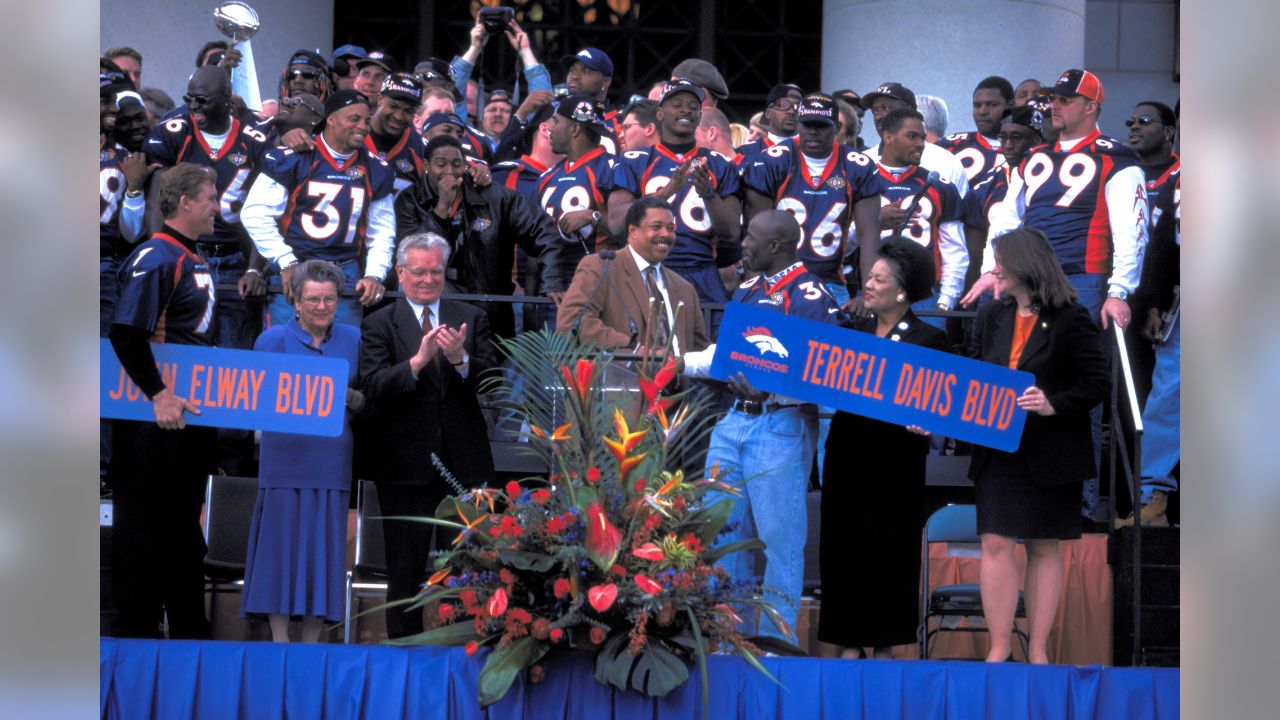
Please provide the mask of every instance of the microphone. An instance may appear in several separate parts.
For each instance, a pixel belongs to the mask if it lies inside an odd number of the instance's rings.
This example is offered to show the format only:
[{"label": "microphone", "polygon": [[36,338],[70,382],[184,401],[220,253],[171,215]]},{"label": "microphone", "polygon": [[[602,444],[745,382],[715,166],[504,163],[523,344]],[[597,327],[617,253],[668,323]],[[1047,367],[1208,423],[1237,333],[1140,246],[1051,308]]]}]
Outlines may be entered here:
[{"label": "microphone", "polygon": [[931,186],[940,180],[939,172],[930,170],[926,178],[925,182],[921,189],[916,192],[907,208],[902,221],[895,234],[900,236],[910,223],[913,215],[918,208],[921,199]]},{"label": "microphone", "polygon": [[571,330],[575,338],[579,335],[581,322],[585,313],[588,308],[594,301],[602,288],[610,283],[608,281],[609,270],[611,262],[617,255],[616,251],[608,249],[602,249],[597,253],[603,261],[603,267],[602,274],[588,300],[580,309],[575,317]]}]

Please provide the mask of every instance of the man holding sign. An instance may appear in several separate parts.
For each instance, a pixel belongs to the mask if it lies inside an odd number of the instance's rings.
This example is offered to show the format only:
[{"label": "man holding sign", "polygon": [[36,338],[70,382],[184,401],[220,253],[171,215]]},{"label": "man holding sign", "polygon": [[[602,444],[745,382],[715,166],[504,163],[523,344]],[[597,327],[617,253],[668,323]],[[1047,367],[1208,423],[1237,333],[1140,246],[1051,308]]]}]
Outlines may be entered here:
[{"label": "man holding sign", "polygon": [[[802,589],[806,518],[805,495],[815,450],[818,408],[814,405],[756,390],[741,372],[727,381],[736,398],[732,409],[715,425],[707,458],[708,472],[718,472],[719,481],[735,485],[747,481],[730,517],[721,545],[757,537],[766,543],[762,564],[758,551],[731,554],[722,562],[735,578],[762,577],[764,587],[785,599],[779,612],[794,627]],[[742,244],[742,259],[748,268],[759,275],[739,286],[732,300],[822,322],[837,323],[838,304],[822,280],[808,271],[795,255],[801,229],[793,214],[779,210],[764,210],[754,215]],[[758,363],[770,363],[769,357],[785,357],[790,353],[766,328],[748,328],[746,338],[759,349]],[[706,377],[715,349],[714,345],[706,351],[687,353],[685,374]],[[783,638],[788,631],[770,627],[761,632]]]},{"label": "man holding sign", "polygon": [[163,229],[138,246],[119,270],[120,295],[109,339],[129,377],[153,402],[155,422],[116,421],[113,425],[113,446],[110,476],[114,494],[112,559],[114,603],[118,612],[111,634],[118,637],[161,637],[160,621],[167,612],[169,638],[207,638],[209,629],[204,609],[202,561],[206,551],[199,522],[205,477],[213,470],[216,439],[213,427],[186,426],[184,412],[201,413],[188,399],[173,394],[171,378],[162,378],[151,349],[150,342],[211,346],[215,326],[216,294],[205,260],[195,253],[196,238],[213,233],[218,204],[213,171],[206,167],[183,163],[166,172],[158,182],[157,196],[165,221]]}]

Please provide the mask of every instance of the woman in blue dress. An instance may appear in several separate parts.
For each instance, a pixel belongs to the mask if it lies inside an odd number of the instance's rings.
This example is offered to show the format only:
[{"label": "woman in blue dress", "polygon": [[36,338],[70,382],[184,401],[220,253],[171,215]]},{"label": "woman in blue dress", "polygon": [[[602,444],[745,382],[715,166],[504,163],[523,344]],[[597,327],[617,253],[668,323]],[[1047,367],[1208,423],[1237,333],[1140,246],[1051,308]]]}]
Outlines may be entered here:
[{"label": "woman in blue dress", "polygon": [[[263,431],[261,440],[259,488],[250,533],[241,608],[242,617],[267,615],[274,641],[287,643],[290,618],[302,617],[302,641],[317,642],[326,621],[340,621],[343,615],[343,585],[353,445],[350,421],[353,414],[363,410],[364,396],[349,387],[346,396],[346,415],[342,434],[338,438]],[[333,323],[345,276],[339,268],[325,261],[311,260],[295,265],[288,282],[296,312],[294,321],[268,329],[257,339],[254,350],[346,359],[349,384],[356,377],[360,338],[359,327]]]}]

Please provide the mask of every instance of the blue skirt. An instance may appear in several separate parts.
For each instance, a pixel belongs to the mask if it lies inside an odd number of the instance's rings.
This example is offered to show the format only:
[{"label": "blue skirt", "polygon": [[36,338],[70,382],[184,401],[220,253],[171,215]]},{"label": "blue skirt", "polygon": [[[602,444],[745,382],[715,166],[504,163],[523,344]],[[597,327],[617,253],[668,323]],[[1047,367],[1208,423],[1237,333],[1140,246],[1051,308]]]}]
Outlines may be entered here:
[{"label": "blue skirt", "polygon": [[349,491],[328,489],[259,488],[251,525],[240,616],[277,614],[288,616],[320,617],[332,621],[340,621],[344,614],[344,589]]}]

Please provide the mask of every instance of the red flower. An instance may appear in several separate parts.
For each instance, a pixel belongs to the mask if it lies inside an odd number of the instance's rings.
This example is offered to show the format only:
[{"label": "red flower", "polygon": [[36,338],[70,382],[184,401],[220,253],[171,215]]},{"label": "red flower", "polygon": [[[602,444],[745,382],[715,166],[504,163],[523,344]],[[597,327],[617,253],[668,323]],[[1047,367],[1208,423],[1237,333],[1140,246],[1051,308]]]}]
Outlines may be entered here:
[{"label": "red flower", "polygon": [[444,622],[451,620],[455,615],[455,608],[453,605],[446,603],[442,603],[439,607],[439,619]]},{"label": "red flower", "polygon": [[489,615],[496,618],[500,616],[506,611],[508,603],[507,593],[502,588],[498,588],[488,602],[487,608]]},{"label": "red flower", "polygon": [[610,522],[599,502],[590,503],[586,509],[586,546],[590,557],[602,571],[606,571],[614,562],[621,547],[622,535],[621,531]]},{"label": "red flower", "polygon": [[647,595],[654,595],[664,590],[659,583],[644,575],[636,574],[633,579],[638,588]]},{"label": "red flower", "polygon": [[696,553],[701,552],[705,549],[700,540],[694,533],[688,533],[681,538],[681,542],[688,547],[691,551]]},{"label": "red flower", "polygon": [[594,586],[588,590],[588,600],[590,605],[598,612],[603,612],[612,606],[617,597],[618,592],[616,584],[611,583]]},{"label": "red flower", "polygon": [[660,561],[664,559],[664,554],[661,548],[654,543],[649,542],[633,549],[632,554],[639,558],[649,561]]},{"label": "red flower", "polygon": [[553,594],[557,599],[561,599],[568,595],[570,591],[570,584],[568,580],[564,578],[557,578],[553,584]]},{"label": "red flower", "polygon": [[545,618],[540,617],[533,622],[531,630],[531,634],[535,639],[544,640],[549,637],[551,630],[549,621]]},{"label": "red flower", "polygon": [[606,638],[606,634],[604,630],[598,627],[592,627],[589,635],[591,643],[598,645],[604,642]]},{"label": "red flower", "polygon": [[578,359],[573,372],[566,366],[562,365],[561,369],[569,389],[573,390],[580,398],[585,399],[590,389],[595,367],[594,362],[584,359]]},{"label": "red flower", "polygon": [[659,399],[659,394],[671,381],[675,377],[678,364],[677,359],[671,357],[655,375],[652,380],[642,377],[638,378],[640,387],[645,403],[648,412],[655,412],[659,409],[663,410],[671,404],[671,400]]},{"label": "red flower", "polygon": [[523,530],[516,519],[510,516],[504,516],[501,522],[501,534],[508,535],[517,538],[523,534]]},{"label": "red flower", "polygon": [[521,495],[522,489],[518,482],[514,481],[511,481],[506,484],[506,494],[514,500]]},{"label": "red flower", "polygon": [[610,569],[610,573],[617,576],[621,577],[625,577],[628,572],[625,567],[620,564],[615,563]]},{"label": "red flower", "polygon": [[476,591],[472,589],[466,589],[461,591],[460,598],[465,608],[469,609],[477,605],[478,599]]},{"label": "red flower", "polygon": [[654,514],[646,518],[644,525],[645,529],[653,530],[657,529],[661,524],[662,519],[658,514]]},{"label": "red flower", "polygon": [[633,487],[634,491],[638,494],[643,492],[647,486],[647,480],[644,478],[638,478]]},{"label": "red flower", "polygon": [[500,581],[508,586],[514,584],[516,577],[506,568],[501,568],[499,574]]},{"label": "red flower", "polygon": [[550,632],[549,636],[552,642],[558,642],[562,639],[564,635],[564,631],[560,628],[552,628]]},{"label": "red flower", "polygon": [[540,506],[543,505],[550,500],[551,494],[549,490],[545,489],[537,489],[532,492],[532,499],[534,503]]},{"label": "red flower", "polygon": [[593,466],[588,469],[586,476],[587,482],[593,485],[598,483],[601,477],[601,473],[598,467]]},{"label": "red flower", "polygon": [[522,608],[511,608],[507,615],[508,622],[520,625],[526,625],[532,622],[532,617],[528,611]]},{"label": "red flower", "polygon": [[479,650],[479,645],[477,641],[470,641],[463,647],[467,655],[473,655]]},{"label": "red flower", "polygon": [[556,516],[547,521],[546,528],[547,533],[551,535],[557,535],[567,527],[567,523],[563,518],[563,516]]}]

